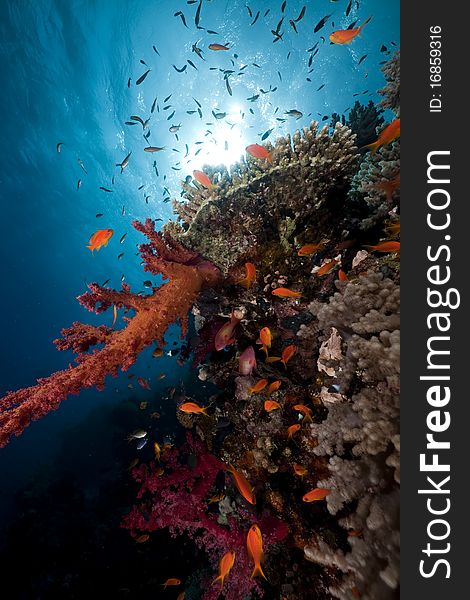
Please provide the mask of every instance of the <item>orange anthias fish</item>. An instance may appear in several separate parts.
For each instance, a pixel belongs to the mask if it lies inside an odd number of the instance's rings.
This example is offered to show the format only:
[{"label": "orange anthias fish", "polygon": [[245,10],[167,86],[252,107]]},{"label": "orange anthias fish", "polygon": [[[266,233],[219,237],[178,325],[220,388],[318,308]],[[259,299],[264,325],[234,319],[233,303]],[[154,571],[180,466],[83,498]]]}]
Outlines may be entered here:
[{"label": "orange anthias fish", "polygon": [[214,579],[213,586],[216,582],[220,581],[221,585],[221,590],[223,587],[225,578],[227,577],[231,570],[233,566],[235,561],[236,553],[232,551],[228,551],[220,560],[219,565],[219,575]]},{"label": "orange anthias fish", "polygon": [[241,495],[251,504],[254,505],[256,504],[256,500],[254,494],[253,488],[243,474],[239,472],[231,465],[227,469],[231,474],[234,480],[236,486]]},{"label": "orange anthias fish", "polygon": [[393,236],[396,236],[400,234],[400,221],[389,224],[385,229],[386,232]]},{"label": "orange anthias fish", "polygon": [[182,592],[178,595],[177,600],[184,600],[185,598],[185,591]]},{"label": "orange anthias fish", "polygon": [[269,357],[267,357],[265,361],[266,363],[271,364],[269,363],[274,363],[282,360],[281,357],[273,356]]},{"label": "orange anthias fish", "polygon": [[271,346],[272,339],[272,335],[270,329],[267,327],[265,327],[261,329],[260,333],[259,338],[256,342],[258,344],[262,344],[262,348],[261,348],[266,354],[266,358],[268,355],[268,350]]},{"label": "orange anthias fish", "polygon": [[135,539],[136,543],[140,543],[138,544],[144,543],[149,540],[150,536],[147,534],[143,534],[136,538]]},{"label": "orange anthias fish", "polygon": [[268,397],[273,393],[279,389],[281,387],[282,383],[280,380],[276,380],[269,385],[267,392],[267,397]]},{"label": "orange anthias fish", "polygon": [[339,269],[338,274],[338,278],[339,280],[344,282],[345,281],[349,281],[349,279],[345,272],[341,269]]},{"label": "orange anthias fish", "polygon": [[269,380],[265,379],[261,379],[253,386],[249,388],[248,389],[248,390],[250,394],[254,393],[258,393],[264,389],[267,385]]},{"label": "orange anthias fish", "polygon": [[314,254],[318,251],[324,248],[324,243],[322,242],[318,242],[320,243],[312,244],[306,244],[301,247],[298,252],[298,256],[303,257],[310,256]]},{"label": "orange anthias fish", "polygon": [[338,30],[330,34],[329,38],[332,43],[342,45],[346,44],[350,44],[354,38],[358,36],[367,23],[373,18],[370,16],[357,28],[342,30]]},{"label": "orange anthias fish", "polygon": [[193,176],[195,180],[207,189],[212,189],[214,186],[207,174],[206,174],[202,171],[198,170],[194,170],[193,172]]},{"label": "orange anthias fish", "polygon": [[199,406],[197,403],[191,402],[187,402],[185,403],[184,403],[179,406],[179,410],[187,414],[203,414],[207,416],[208,416],[206,412],[207,408]]},{"label": "orange anthias fish", "polygon": [[292,438],[295,433],[300,430],[301,426],[300,424],[296,424],[289,426],[287,430],[289,440],[291,438]]},{"label": "orange anthias fish", "polygon": [[270,400],[266,400],[264,403],[264,409],[269,413],[273,411],[273,410],[280,409],[281,407],[281,405],[276,401]]},{"label": "orange anthias fish", "polygon": [[236,282],[237,284],[241,285],[247,289],[249,289],[256,280],[256,268],[254,264],[249,262],[245,264],[246,277]]},{"label": "orange anthias fish", "polygon": [[311,415],[312,411],[310,408],[302,404],[297,404],[293,406],[294,410],[298,411],[304,415],[304,421],[312,421]]},{"label": "orange anthias fish", "polygon": [[240,312],[235,310],[232,313],[230,320],[221,327],[217,333],[215,337],[214,345],[216,350],[220,351],[224,349],[228,346],[234,343],[233,333],[236,327],[241,320],[242,316]]},{"label": "orange anthias fish", "polygon": [[300,477],[304,477],[308,472],[306,468],[296,463],[295,462],[293,466],[295,474]]},{"label": "orange anthias fish", "polygon": [[111,229],[102,229],[96,231],[90,238],[89,243],[90,244],[86,246],[93,252],[95,250],[99,251],[102,246],[106,246],[115,232]]},{"label": "orange anthias fish", "polygon": [[287,288],[281,287],[273,290],[272,293],[274,295],[281,298],[297,298],[302,296],[301,292],[291,290]]},{"label": "orange anthias fish", "polygon": [[304,495],[302,499],[305,502],[310,502],[322,500],[326,498],[330,493],[330,490],[326,489],[318,488],[314,488],[316,489],[312,490]]},{"label": "orange anthias fish", "polygon": [[374,246],[365,246],[368,250],[373,251],[385,253],[390,253],[394,252],[396,253],[400,252],[400,242],[396,241],[390,241],[384,242],[378,244]]},{"label": "orange anthias fish", "polygon": [[397,118],[384,128],[379,135],[376,141],[363,147],[363,148],[370,149],[372,154],[373,154],[383,145],[389,144],[400,136],[400,118]]},{"label": "orange anthias fish", "polygon": [[225,45],[220,44],[216,43],[212,43],[210,44],[209,44],[208,48],[214,51],[228,51],[230,48]]},{"label": "orange anthias fish", "polygon": [[377,183],[373,185],[373,188],[381,191],[385,192],[387,200],[391,201],[395,190],[400,187],[400,171],[396,176],[389,180],[385,180]]},{"label": "orange anthias fish", "polygon": [[293,357],[297,350],[295,345],[290,345],[283,349],[281,361],[284,365],[285,368],[287,366],[287,362]]},{"label": "orange anthias fish", "polygon": [[320,277],[329,273],[338,263],[339,262],[335,259],[332,260],[322,265],[318,271],[316,271],[316,275]]},{"label": "orange anthias fish", "polygon": [[177,586],[181,584],[181,580],[176,578],[170,578],[166,580],[164,584],[162,584],[164,587],[164,589],[169,586]]},{"label": "orange anthias fish", "polygon": [[247,536],[247,548],[249,556],[254,563],[254,569],[252,573],[252,579],[256,576],[261,575],[265,579],[267,579],[261,567],[261,562],[263,559],[263,544],[261,531],[257,524],[253,524],[250,529]]},{"label": "orange anthias fish", "polygon": [[259,159],[266,160],[270,163],[272,163],[272,152],[268,151],[265,147],[258,144],[252,144],[245,148],[246,152],[255,158]]}]

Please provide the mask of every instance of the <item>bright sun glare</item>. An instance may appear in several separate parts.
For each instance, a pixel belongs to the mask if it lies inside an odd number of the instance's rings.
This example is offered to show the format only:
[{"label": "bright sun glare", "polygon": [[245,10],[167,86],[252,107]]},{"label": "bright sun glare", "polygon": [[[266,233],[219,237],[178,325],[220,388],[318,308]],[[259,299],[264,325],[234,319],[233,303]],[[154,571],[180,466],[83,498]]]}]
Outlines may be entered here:
[{"label": "bright sun glare", "polygon": [[[193,169],[200,169],[204,164],[213,165],[225,164],[228,167],[232,164],[238,161],[245,152],[246,142],[244,134],[245,127],[241,109],[238,105],[233,105],[223,118],[217,119],[213,118],[213,125],[208,125],[202,134],[198,141],[203,141],[203,144],[193,144],[190,148],[189,158],[192,160],[186,164]],[[198,150],[200,150],[198,154],[194,156]],[[213,111],[217,114],[217,110]]]}]

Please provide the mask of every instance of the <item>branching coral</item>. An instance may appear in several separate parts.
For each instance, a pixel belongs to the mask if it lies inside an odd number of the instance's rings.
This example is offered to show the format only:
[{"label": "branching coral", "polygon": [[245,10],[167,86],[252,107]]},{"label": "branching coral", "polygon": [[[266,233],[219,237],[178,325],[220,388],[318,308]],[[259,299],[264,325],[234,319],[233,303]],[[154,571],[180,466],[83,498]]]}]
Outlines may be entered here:
[{"label": "branching coral", "polygon": [[331,592],[337,597],[343,599],[350,598],[352,588],[358,589],[362,598],[370,599],[391,597],[398,583],[399,524],[398,520],[399,444],[399,287],[379,273],[371,273],[354,283],[340,284],[340,289],[327,304],[312,303],[311,309],[318,319],[318,327],[330,336],[332,326],[337,329],[343,340],[344,355],[334,360],[337,385],[341,393],[336,403],[328,403],[328,417],[321,423],[312,425],[312,433],[318,442],[313,451],[316,455],[329,457],[330,476],[319,482],[319,486],[332,490],[327,499],[328,509],[333,514],[357,501],[357,507],[339,522],[347,529],[359,532],[361,536],[350,538],[351,553],[335,552],[319,537],[318,547],[306,547],[305,554],[311,560],[340,568],[346,574],[342,584]]},{"label": "branching coral", "polygon": [[[134,227],[146,235],[150,243],[139,246],[145,270],[155,274],[162,273],[169,281],[147,296],[134,295],[126,284],[121,291],[110,290],[95,284],[89,285],[90,291],[79,297],[80,303],[89,310],[99,313],[113,305],[135,311],[133,316],[127,319],[127,325],[122,330],[111,330],[105,327],[94,327],[76,323],[71,328],[62,330],[64,338],[55,342],[59,349],[72,349],[78,353],[77,364],[38,381],[37,385],[10,393],[0,400],[0,447],[5,446],[13,435],[19,435],[33,421],[58,408],[59,404],[70,394],[78,394],[81,389],[95,386],[102,390],[107,375],[116,375],[119,368],[126,370],[133,364],[141,351],[154,341],[162,343],[165,332],[169,325],[180,320],[184,336],[187,330],[188,312],[202,287],[214,285],[219,281],[219,271],[210,263],[178,243],[167,234],[156,232],[152,221],[148,219],[144,224],[134,221]],[[85,353],[92,345],[104,344],[103,348]]]}]

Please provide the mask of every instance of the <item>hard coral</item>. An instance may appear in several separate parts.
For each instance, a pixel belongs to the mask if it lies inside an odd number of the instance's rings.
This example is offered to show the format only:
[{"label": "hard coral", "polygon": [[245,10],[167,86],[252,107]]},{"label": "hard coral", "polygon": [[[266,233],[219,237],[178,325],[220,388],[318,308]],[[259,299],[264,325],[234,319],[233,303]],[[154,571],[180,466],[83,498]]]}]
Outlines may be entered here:
[{"label": "hard coral", "polygon": [[319,227],[322,220],[331,218],[326,206],[334,191],[337,195],[348,185],[356,167],[357,152],[354,136],[348,128],[338,123],[330,137],[327,125],[320,130],[314,121],[309,127],[277,140],[273,150],[273,164],[266,164],[249,156],[233,166],[229,174],[225,167],[207,167],[206,171],[216,184],[214,190],[208,191],[183,184],[185,201],[174,204],[187,230],[180,238],[187,245],[207,257],[225,272],[235,265],[252,256],[254,250],[260,254],[264,245],[275,241],[288,248],[297,230],[302,231],[305,223],[314,215]]}]

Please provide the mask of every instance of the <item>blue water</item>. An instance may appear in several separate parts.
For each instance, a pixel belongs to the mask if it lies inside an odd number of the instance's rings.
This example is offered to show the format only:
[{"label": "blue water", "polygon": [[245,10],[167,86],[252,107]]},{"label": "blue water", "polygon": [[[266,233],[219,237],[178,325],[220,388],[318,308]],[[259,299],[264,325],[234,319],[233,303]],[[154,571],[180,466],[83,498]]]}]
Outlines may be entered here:
[{"label": "blue water", "polygon": [[[1,338],[2,351],[0,393],[34,384],[35,379],[67,366],[73,355],[56,351],[51,341],[74,321],[111,324],[113,314],[91,315],[74,298],[85,291],[86,282],[97,281],[119,288],[122,274],[136,292],[148,277],[140,267],[135,245],[143,239],[131,226],[132,219],[172,218],[171,204],[163,199],[180,195],[179,181],[204,164],[233,163],[248,144],[260,142],[260,134],[275,126],[269,140],[336,111],[341,113],[353,105],[356,97],[363,103],[380,100],[375,92],[384,82],[379,63],[390,56],[379,51],[383,43],[391,52],[399,41],[399,3],[395,0],[363,0],[345,17],[348,0],[308,2],[305,17],[297,23],[298,35],[287,23],[298,15],[304,0],[287,1],[283,40],[274,44],[271,32],[281,18],[281,2],[248,2],[254,17],[250,18],[245,2],[235,0],[203,1],[200,26],[219,32],[216,36],[194,27],[196,5],[180,1],[130,0],[103,1],[47,0],[2,0],[0,7],[0,61],[2,72],[0,158],[0,185],[2,220],[0,275],[2,283]],[[99,403],[112,404],[129,396],[126,375],[110,382],[104,392],[90,390],[63,403],[60,410],[28,428],[25,433],[0,452],[4,500],[34,469],[50,460],[59,446],[63,429],[81,424]],[[179,367],[171,357],[152,361],[147,354],[131,372],[151,378],[153,390],[174,385],[188,377],[189,367]],[[373,15],[362,35],[349,46],[334,46],[320,37]],[[132,114],[148,119],[154,98],[159,103],[149,122],[149,144],[166,147],[162,153],[146,154],[141,125],[125,126]],[[102,227],[116,231],[107,248],[93,255],[85,248],[92,233]],[[222,73],[209,67],[231,69],[234,53],[235,73],[228,79],[234,94],[229,96]],[[294,107],[304,114],[300,120],[275,121]],[[308,74],[309,49],[319,40],[319,50]],[[229,44],[230,52],[210,52],[208,43]],[[332,13],[330,21],[315,35],[313,28],[323,16]],[[122,175],[115,165],[132,151],[130,162]],[[186,112],[197,108],[194,97],[202,104],[203,118]],[[204,62],[190,49],[195,42],[204,51]],[[228,112],[226,119],[216,121],[210,111]],[[137,87],[134,82],[150,67],[146,80]],[[169,130],[170,125],[181,125],[177,139]],[[165,97],[170,96],[171,109],[163,110]],[[183,12],[189,28],[173,13]],[[183,73],[177,73],[172,66],[188,65]],[[167,379],[157,383],[157,374],[166,371]],[[251,103],[246,98],[260,93],[259,101]],[[135,389],[135,396],[145,398],[146,391]],[[58,142],[64,142],[60,155],[55,149]],[[100,186],[114,190],[111,194],[99,190]],[[128,234],[123,244],[118,243],[124,232]],[[172,329],[170,343],[179,333]],[[198,70],[185,63],[190,58]],[[77,159],[83,161],[87,174],[81,168]],[[250,25],[259,10],[259,21]],[[236,75],[244,64],[243,76]],[[262,94],[271,87],[277,91]]]}]

